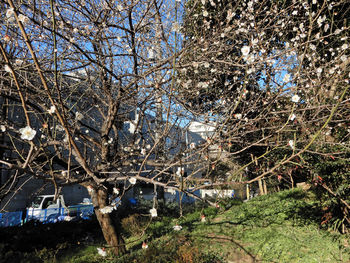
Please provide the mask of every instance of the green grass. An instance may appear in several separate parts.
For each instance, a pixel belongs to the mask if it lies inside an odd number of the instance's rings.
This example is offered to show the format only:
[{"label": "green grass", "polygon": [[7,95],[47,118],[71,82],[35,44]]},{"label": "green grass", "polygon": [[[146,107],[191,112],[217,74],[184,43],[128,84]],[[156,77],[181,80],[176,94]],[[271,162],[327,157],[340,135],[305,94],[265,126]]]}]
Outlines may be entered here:
[{"label": "green grass", "polygon": [[208,224],[204,226],[198,227],[190,235],[198,238],[198,244],[204,244],[207,251],[214,251],[229,259],[232,249],[236,250],[253,259],[258,259],[262,262],[348,262],[350,258],[349,254],[350,250],[344,247],[346,243],[345,237],[336,233],[332,233],[319,229],[317,219],[321,217],[318,212],[317,203],[305,193],[297,189],[292,191],[287,191],[271,195],[260,197],[238,206],[233,207],[215,218]]},{"label": "green grass", "polygon": [[[87,244],[76,242],[62,250],[53,257],[43,257],[44,254],[53,255],[54,249],[35,252],[36,258],[43,259],[34,262],[63,262],[80,263],[109,262],[123,263],[130,262],[154,263],[159,262],[196,262],[200,263],[233,262],[350,262],[350,249],[347,236],[321,229],[319,225],[322,214],[317,201],[313,195],[296,189],[259,197],[244,203],[236,201],[223,201],[218,209],[210,207],[203,208],[179,218],[175,218],[167,216],[156,218],[149,226],[143,236],[129,235],[126,241],[129,253],[117,259],[111,255],[105,258],[98,255],[96,248],[102,246],[101,239],[96,239],[93,243]],[[145,250],[141,249],[142,240],[147,240],[149,248]],[[181,231],[174,231],[173,226],[177,223],[183,227]],[[201,213],[206,215],[206,222],[200,222]]]},{"label": "green grass", "polygon": [[54,261],[53,259],[53,262],[59,262],[66,263],[64,262],[77,263],[93,263],[104,262],[108,262],[108,259],[106,259],[100,256],[97,252],[97,247],[99,246],[93,245],[89,245],[87,246],[76,247],[75,249],[71,249],[65,253],[65,254]]}]

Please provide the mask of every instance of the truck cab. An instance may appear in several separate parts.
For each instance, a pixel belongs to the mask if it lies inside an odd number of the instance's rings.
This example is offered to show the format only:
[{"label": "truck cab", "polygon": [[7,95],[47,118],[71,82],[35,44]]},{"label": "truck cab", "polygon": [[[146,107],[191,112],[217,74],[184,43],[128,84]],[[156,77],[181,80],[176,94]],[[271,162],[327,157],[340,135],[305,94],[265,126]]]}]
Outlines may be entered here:
[{"label": "truck cab", "polygon": [[59,195],[57,199],[55,200],[54,201],[55,197],[54,195],[40,195],[36,197],[35,197],[31,204],[31,206],[27,208],[27,216],[29,219],[33,219],[41,221],[45,221],[51,218],[53,219],[57,217],[62,214],[65,208],[67,208],[65,205],[64,199],[62,195]]}]

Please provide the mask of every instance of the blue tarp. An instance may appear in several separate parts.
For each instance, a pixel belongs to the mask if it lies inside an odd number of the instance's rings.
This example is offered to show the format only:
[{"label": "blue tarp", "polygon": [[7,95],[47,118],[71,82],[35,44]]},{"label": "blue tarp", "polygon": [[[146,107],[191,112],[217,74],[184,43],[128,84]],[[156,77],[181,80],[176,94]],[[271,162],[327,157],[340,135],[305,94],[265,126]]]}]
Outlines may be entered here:
[{"label": "blue tarp", "polygon": [[[54,223],[60,221],[67,221],[79,219],[90,219],[90,218],[94,212],[94,209],[92,205],[76,205],[74,206],[70,206],[69,209],[61,208],[42,209],[32,210],[28,209],[26,215],[24,222],[27,222],[33,220],[37,220],[44,223]],[[0,213],[0,227],[18,226],[22,225],[22,210],[17,212],[12,212]]]},{"label": "blue tarp", "polygon": [[14,212],[0,213],[0,227],[4,227],[15,226],[21,225],[22,221],[22,212],[20,211],[16,212]]},{"label": "blue tarp", "polygon": [[64,208],[60,208],[38,209],[28,209],[27,211],[25,223],[31,220],[37,220],[46,223],[54,223],[60,221],[69,221],[75,219],[89,219],[94,212],[94,209],[92,205],[76,205],[74,206],[70,206],[68,209]]}]

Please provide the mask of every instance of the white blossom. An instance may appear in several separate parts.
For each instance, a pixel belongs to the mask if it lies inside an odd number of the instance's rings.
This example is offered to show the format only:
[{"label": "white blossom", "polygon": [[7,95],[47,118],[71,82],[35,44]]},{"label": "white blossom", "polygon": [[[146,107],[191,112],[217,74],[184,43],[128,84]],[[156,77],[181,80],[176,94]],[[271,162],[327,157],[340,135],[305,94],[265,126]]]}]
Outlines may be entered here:
[{"label": "white blossom", "polygon": [[113,189],[113,193],[117,195],[119,194],[119,189],[114,187]]},{"label": "white blossom", "polygon": [[153,208],[149,210],[152,217],[157,217],[157,210],[154,208]]},{"label": "white blossom", "polygon": [[236,114],[234,114],[234,117],[237,119],[241,119],[242,118],[242,114],[240,113]]},{"label": "white blossom", "polygon": [[330,27],[328,23],[326,25],[325,23],[324,30],[326,32],[327,32],[329,28]]},{"label": "white blossom", "polygon": [[319,16],[317,20],[318,26],[321,27],[326,18],[327,17],[322,18],[324,17]]},{"label": "white blossom", "polygon": [[137,179],[134,177],[130,178],[129,179],[130,184],[134,184],[132,185],[136,184]]},{"label": "white blossom", "polygon": [[252,39],[251,43],[252,41],[252,45],[254,45],[254,46],[258,44],[259,40],[257,39]]},{"label": "white blossom", "polygon": [[0,128],[1,131],[4,132],[6,131],[6,126],[5,125],[1,125]]},{"label": "white blossom", "polygon": [[242,55],[244,56],[248,56],[248,55],[250,51],[250,47],[248,46],[243,46],[241,49]]},{"label": "white blossom", "polygon": [[23,64],[23,60],[19,59],[17,59],[16,58],[15,63],[17,66],[21,66]]},{"label": "white blossom", "polygon": [[11,39],[9,35],[5,35],[3,39],[4,39],[5,42],[9,42]]},{"label": "white blossom", "polygon": [[9,18],[13,16],[14,14],[14,9],[12,8],[8,8],[10,9],[7,9],[6,13],[6,17]]},{"label": "white blossom", "polygon": [[19,131],[21,134],[21,139],[25,140],[29,140],[30,141],[35,137],[36,133],[36,131],[29,126],[27,126],[24,128],[19,129]]},{"label": "white blossom", "polygon": [[301,98],[297,95],[293,95],[295,96],[292,96],[291,101],[295,103],[298,103],[300,99]]},{"label": "white blossom", "polygon": [[[248,64],[252,64],[255,60],[255,56],[252,54],[251,54],[247,56],[243,56],[244,60],[247,61]],[[251,72],[253,72],[253,68],[250,68]]]},{"label": "white blossom", "polygon": [[108,205],[110,206],[106,206],[104,207],[99,209],[99,211],[103,214],[108,214],[112,212],[115,208],[116,207],[112,206]]},{"label": "white blossom", "polygon": [[153,49],[149,49],[148,52],[148,58],[150,59],[154,59],[155,57],[155,55]]},{"label": "white blossom", "polygon": [[196,145],[193,141],[190,145],[190,149],[195,149],[196,147]]},{"label": "white blossom", "polygon": [[290,115],[289,119],[292,121],[296,118],[296,115],[293,113],[294,114]]},{"label": "white blossom", "polygon": [[141,153],[144,157],[146,154],[146,149],[144,148],[141,149]]},{"label": "white blossom", "polygon": [[12,71],[9,65],[6,64],[4,67],[4,70],[9,73],[12,73]]},{"label": "white blossom", "polygon": [[349,45],[348,47],[348,44],[343,44],[341,47],[342,50],[344,50],[348,49]]},{"label": "white blossom", "polygon": [[178,167],[177,170],[176,175],[180,176],[183,175],[184,171],[184,168],[180,167]]},{"label": "white blossom", "polygon": [[294,151],[295,147],[294,142],[293,140],[289,140],[288,145],[289,143],[289,145]]},{"label": "white blossom", "polygon": [[100,249],[102,248],[97,248],[98,252],[98,254],[102,256],[102,257],[106,257],[107,256],[107,252],[103,249],[105,248]]},{"label": "white blossom", "polygon": [[29,18],[26,16],[21,14],[19,15],[18,16],[18,20],[24,24],[24,25],[28,23],[29,22]]},{"label": "white blossom", "polygon": [[77,111],[75,114],[75,120],[77,121],[81,121],[84,117],[82,113],[81,115],[81,113]]},{"label": "white blossom", "polygon": [[55,113],[56,109],[56,108],[53,104],[48,111],[49,114],[51,114]]},{"label": "white blossom", "polygon": [[176,231],[180,231],[182,228],[182,226],[180,225],[175,224],[177,225],[173,226],[173,229]]},{"label": "white blossom", "polygon": [[142,249],[147,249],[148,247],[147,243],[145,242],[143,242],[142,245]]},{"label": "white blossom", "polygon": [[210,14],[205,10],[203,13],[203,16],[206,17]]}]

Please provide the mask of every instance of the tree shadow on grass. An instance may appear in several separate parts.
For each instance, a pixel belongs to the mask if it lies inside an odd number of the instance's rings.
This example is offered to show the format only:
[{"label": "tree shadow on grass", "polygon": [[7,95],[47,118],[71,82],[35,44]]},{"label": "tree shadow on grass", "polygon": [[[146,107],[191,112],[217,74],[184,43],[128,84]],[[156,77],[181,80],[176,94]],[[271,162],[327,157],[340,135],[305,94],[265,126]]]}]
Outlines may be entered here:
[{"label": "tree shadow on grass", "polygon": [[[208,234],[210,235],[197,235],[198,238],[209,239],[215,242],[224,243],[230,243],[235,246],[237,250],[234,251],[235,257],[236,260],[240,260],[237,262],[262,262],[262,261],[258,259],[258,257],[253,254],[248,250],[239,242],[228,236],[224,235]],[[275,261],[271,261],[272,263]]]}]

